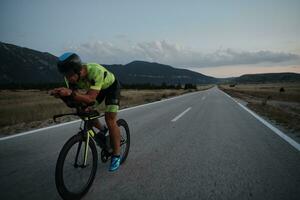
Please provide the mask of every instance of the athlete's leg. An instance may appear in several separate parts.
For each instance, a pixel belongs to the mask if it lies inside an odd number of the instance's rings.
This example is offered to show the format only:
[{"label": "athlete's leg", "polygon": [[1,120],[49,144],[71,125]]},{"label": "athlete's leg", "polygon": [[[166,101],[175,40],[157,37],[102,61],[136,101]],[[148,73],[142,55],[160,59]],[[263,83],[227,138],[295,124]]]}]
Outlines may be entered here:
[{"label": "athlete's leg", "polygon": [[113,155],[120,155],[120,130],[118,126],[116,120],[117,122],[117,112],[105,112],[105,120],[109,130],[110,138],[113,144]]},{"label": "athlete's leg", "polygon": [[106,107],[105,112],[105,120],[108,127],[110,136],[110,140],[112,143],[113,150],[111,158],[111,162],[110,164],[109,171],[114,171],[118,169],[120,165],[121,160],[120,155],[120,138],[121,140],[120,134],[120,130],[117,124],[117,113],[119,108],[120,94],[120,86],[117,80],[115,78],[115,81],[110,87],[106,89],[105,96],[105,103]]},{"label": "athlete's leg", "polygon": [[105,118],[109,131],[111,140],[113,144],[113,155],[120,155],[120,138],[121,140],[120,134],[120,130],[117,124],[117,113],[119,109],[120,97],[120,86],[117,80],[115,80],[115,81],[110,87],[108,90],[107,95],[105,99],[106,110],[105,111]]},{"label": "athlete's leg", "polygon": [[[105,98],[106,93],[107,92],[103,91],[97,96],[96,101],[97,105],[100,105],[103,101]],[[100,120],[98,119],[94,119],[92,123],[93,123],[93,126],[97,128],[99,131],[103,130],[103,128],[104,128],[100,122]],[[96,106],[93,107],[96,108]]]}]

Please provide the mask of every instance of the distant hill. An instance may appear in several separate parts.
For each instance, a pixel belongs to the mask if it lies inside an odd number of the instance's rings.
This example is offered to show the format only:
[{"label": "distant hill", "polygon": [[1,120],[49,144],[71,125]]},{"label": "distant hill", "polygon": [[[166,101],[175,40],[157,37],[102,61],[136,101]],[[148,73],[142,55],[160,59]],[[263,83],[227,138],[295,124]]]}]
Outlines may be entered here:
[{"label": "distant hill", "polygon": [[7,84],[5,85],[14,84],[35,84],[52,82],[57,82],[61,81],[61,77],[57,71],[56,67],[57,57],[50,54],[37,51],[30,49],[17,46],[0,42],[0,84]]},{"label": "distant hill", "polygon": [[[164,83],[170,85],[184,84],[188,83],[197,84],[226,83],[232,82],[239,83],[262,83],[285,82],[300,82],[300,74],[292,73],[276,73],[243,75],[236,78],[232,77],[232,78],[219,79],[201,74],[190,70],[175,68],[171,66],[155,63],[140,61],[134,61],[125,65],[104,65],[118,77],[121,83],[126,84],[147,84],[160,85]],[[46,52],[41,52],[27,48],[17,46],[0,42],[0,84],[1,88],[6,88],[6,86],[17,85],[21,86],[28,85],[34,85],[56,83],[63,83],[63,78],[57,71],[56,65],[57,57]]]},{"label": "distant hill", "polygon": [[233,79],[232,82],[241,83],[268,83],[287,82],[299,82],[300,84],[300,74],[296,73],[266,73],[264,74],[249,74],[243,75],[239,77]]},{"label": "distant hill", "polygon": [[[38,84],[62,82],[63,78],[57,71],[56,65],[57,57],[48,53],[41,52],[34,50],[0,42],[0,85],[15,85]],[[171,66],[154,63],[139,61],[135,61],[125,65],[104,65],[110,70],[115,73],[121,82],[125,84],[143,84],[148,83],[156,85],[159,85],[163,83],[170,84],[182,84],[189,83],[198,84],[213,83],[217,82],[217,78],[210,77],[199,73],[184,69],[179,69],[171,67]]]},{"label": "distant hill", "polygon": [[188,83],[197,84],[201,84],[216,83],[218,80],[215,78],[203,75],[203,74],[188,70],[175,68],[170,66],[157,63],[153,63],[141,61],[135,61],[125,65],[104,65],[111,71],[115,73],[121,82],[128,84],[141,84],[150,83],[154,84],[159,85],[163,83],[170,84],[184,84]]}]

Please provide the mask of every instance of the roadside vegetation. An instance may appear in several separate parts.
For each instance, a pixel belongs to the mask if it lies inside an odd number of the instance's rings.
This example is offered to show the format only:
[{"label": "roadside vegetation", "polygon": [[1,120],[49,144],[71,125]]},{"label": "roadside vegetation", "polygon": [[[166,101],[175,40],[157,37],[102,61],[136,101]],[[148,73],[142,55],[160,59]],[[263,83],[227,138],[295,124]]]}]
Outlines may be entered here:
[{"label": "roadside vegetation", "polygon": [[[56,114],[63,113],[72,112],[73,110],[65,105],[61,100],[49,95],[47,90],[15,90],[0,90],[0,131],[1,135],[5,135],[12,134],[29,130],[36,128],[45,127],[54,124],[52,116]],[[184,87],[176,89],[123,89],[121,92],[121,109],[151,102],[157,101],[190,92],[205,90],[214,86],[212,85],[198,85],[197,87],[192,85],[194,87]],[[61,122],[64,122],[76,119],[76,117],[70,117],[61,118]],[[97,108],[100,112],[104,110],[104,102]]]},{"label": "roadside vegetation", "polygon": [[249,108],[261,115],[266,117],[275,123],[287,128],[290,132],[295,134],[296,136],[300,138],[300,83],[277,83],[275,84],[245,84],[237,85],[233,84],[223,85],[219,85],[219,88],[234,97],[244,100]]}]

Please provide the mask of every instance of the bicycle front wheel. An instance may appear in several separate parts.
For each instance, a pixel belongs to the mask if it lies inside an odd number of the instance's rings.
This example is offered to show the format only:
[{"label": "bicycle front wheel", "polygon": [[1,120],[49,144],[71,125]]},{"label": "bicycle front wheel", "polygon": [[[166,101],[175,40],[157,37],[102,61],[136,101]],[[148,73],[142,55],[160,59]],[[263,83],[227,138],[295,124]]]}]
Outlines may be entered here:
[{"label": "bicycle front wheel", "polygon": [[124,119],[119,119],[117,122],[118,125],[120,129],[120,137],[121,135],[120,147],[121,153],[120,151],[121,160],[121,164],[124,163],[128,155],[130,146],[130,134],[129,127],[127,123]]},{"label": "bicycle front wheel", "polygon": [[[96,147],[93,141],[90,140],[88,146],[86,140],[83,136],[78,134],[69,139],[63,147],[59,155],[56,166],[55,178],[56,184],[57,189],[61,197],[65,200],[74,200],[79,199],[87,193],[93,182],[96,174],[98,157]],[[84,162],[85,154],[87,159]]]}]

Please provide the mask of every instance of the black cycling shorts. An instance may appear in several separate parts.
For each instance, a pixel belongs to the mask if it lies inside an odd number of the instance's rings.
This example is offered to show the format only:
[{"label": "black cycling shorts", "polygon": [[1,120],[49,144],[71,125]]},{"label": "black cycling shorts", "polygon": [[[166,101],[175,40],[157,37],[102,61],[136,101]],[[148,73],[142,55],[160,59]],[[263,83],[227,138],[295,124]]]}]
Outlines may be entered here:
[{"label": "black cycling shorts", "polygon": [[121,87],[118,80],[116,78],[114,82],[112,85],[105,89],[101,90],[100,91],[96,99],[99,104],[103,102],[104,98],[105,100],[105,104],[106,106],[115,105],[119,106],[120,102],[120,97],[121,97],[120,93]]}]

